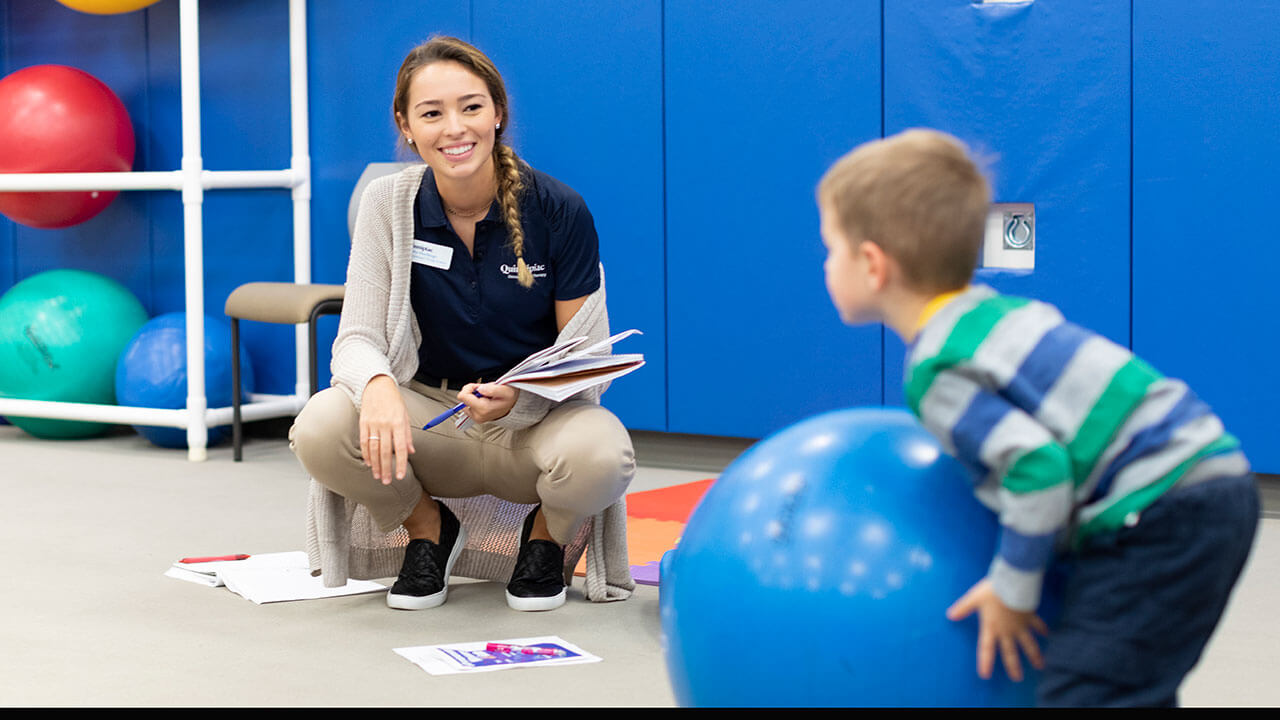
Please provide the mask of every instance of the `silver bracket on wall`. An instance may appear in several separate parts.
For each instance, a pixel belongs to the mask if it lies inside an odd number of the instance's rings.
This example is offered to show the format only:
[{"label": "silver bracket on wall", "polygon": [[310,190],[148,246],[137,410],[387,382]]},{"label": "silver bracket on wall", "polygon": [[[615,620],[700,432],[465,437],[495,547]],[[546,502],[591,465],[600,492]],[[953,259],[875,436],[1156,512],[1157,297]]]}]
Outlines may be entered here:
[{"label": "silver bracket on wall", "polygon": [[983,268],[1033,269],[1035,256],[1035,209],[1032,203],[993,203],[989,212],[980,263]]}]

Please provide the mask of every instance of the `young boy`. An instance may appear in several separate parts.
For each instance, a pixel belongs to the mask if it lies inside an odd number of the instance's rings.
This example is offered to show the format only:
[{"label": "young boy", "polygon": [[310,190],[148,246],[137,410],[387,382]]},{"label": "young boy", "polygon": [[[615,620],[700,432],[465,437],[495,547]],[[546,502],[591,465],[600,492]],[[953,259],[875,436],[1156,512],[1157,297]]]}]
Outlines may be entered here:
[{"label": "young boy", "polygon": [[[983,285],[970,284],[984,233],[991,191],[962,144],[941,132],[914,130],[857,147],[828,170],[817,190],[828,292],[844,323],[884,322],[908,343],[905,391],[908,405],[947,450],[975,473],[975,494],[999,515],[1000,535],[989,573],[946,612],[950,619],[979,614],[978,674],[989,678],[997,653],[1011,678],[1021,679],[1020,650],[1042,674],[1036,697],[1043,706],[1177,705],[1177,689],[1210,638],[1249,553],[1259,517],[1258,491],[1248,462],[1218,418],[1180,381],[1164,377],[1120,346],[1064,320],[1057,309],[1043,302],[1004,296]],[[1036,614],[1045,570],[1060,549],[1070,548],[1072,562],[1062,612],[1042,656],[1033,632],[1049,633]]]}]

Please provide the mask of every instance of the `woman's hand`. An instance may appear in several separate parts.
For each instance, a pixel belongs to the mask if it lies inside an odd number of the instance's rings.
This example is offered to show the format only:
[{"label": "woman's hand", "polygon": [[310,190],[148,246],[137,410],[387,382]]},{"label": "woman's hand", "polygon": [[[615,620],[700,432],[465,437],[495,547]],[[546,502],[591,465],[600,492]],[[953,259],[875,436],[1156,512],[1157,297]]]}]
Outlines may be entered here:
[{"label": "woman's hand", "polygon": [[393,471],[396,479],[402,479],[407,472],[408,456],[414,452],[409,416],[397,384],[389,375],[379,375],[370,380],[363,391],[359,424],[361,452],[365,465],[371,468],[373,477],[386,485],[391,483]]},{"label": "woman's hand", "polygon": [[1019,647],[1030,663],[1036,669],[1043,669],[1042,656],[1032,631],[1047,635],[1048,629],[1045,623],[1032,612],[1019,611],[1007,607],[995,592],[990,580],[984,578],[974,586],[947,611],[947,617],[955,622],[977,612],[979,616],[979,635],[977,651],[977,674],[984,679],[990,678],[998,651],[1009,677],[1015,681],[1021,681],[1023,676],[1020,660]]},{"label": "woman's hand", "polygon": [[481,384],[469,383],[459,391],[457,399],[466,405],[465,413],[476,423],[484,423],[504,417],[510,412],[518,397],[519,391],[506,385],[494,384]]}]

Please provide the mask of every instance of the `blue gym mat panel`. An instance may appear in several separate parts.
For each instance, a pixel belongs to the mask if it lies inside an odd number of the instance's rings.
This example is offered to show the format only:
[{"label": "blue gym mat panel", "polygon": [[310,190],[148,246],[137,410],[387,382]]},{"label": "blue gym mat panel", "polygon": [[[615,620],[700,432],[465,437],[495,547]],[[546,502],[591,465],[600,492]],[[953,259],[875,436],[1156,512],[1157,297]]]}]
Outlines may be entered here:
[{"label": "blue gym mat panel", "polygon": [[880,332],[874,327],[853,329],[843,326],[824,289],[822,264],[825,256],[813,190],[828,166],[855,145],[880,135],[880,3],[876,0],[830,0],[806,4],[802,12],[792,4],[763,1],[720,3],[670,0],[664,5],[668,358],[668,431],[758,438],[809,415],[843,406],[880,403]]},{"label": "blue gym mat panel", "polygon": [[[984,4],[958,0],[886,0],[884,11],[885,53],[885,135],[913,127],[929,127],[948,132],[966,142],[986,166],[995,203],[1034,203],[1036,216],[1035,267],[1032,271],[980,271],[977,279],[1003,292],[1039,298],[1057,304],[1068,318],[1128,347],[1129,343],[1130,163],[1130,21],[1128,4],[1105,0]],[[901,405],[904,347],[892,332],[885,330],[885,405]]]},{"label": "blue gym mat panel", "polygon": [[1274,364],[1280,353],[1280,335],[1275,328],[1280,305],[1274,274],[1280,265],[1280,231],[1269,217],[1277,196],[1280,111],[1276,94],[1280,81],[1276,42],[1280,35],[1280,3],[1272,0],[1230,4],[1191,0],[1175,4],[1138,0],[1134,1],[1134,115],[1133,348],[1161,371],[1182,378],[1221,416],[1228,430],[1238,437],[1257,471],[1280,474],[1280,447],[1276,442],[1276,408],[1280,406],[1280,379]]}]

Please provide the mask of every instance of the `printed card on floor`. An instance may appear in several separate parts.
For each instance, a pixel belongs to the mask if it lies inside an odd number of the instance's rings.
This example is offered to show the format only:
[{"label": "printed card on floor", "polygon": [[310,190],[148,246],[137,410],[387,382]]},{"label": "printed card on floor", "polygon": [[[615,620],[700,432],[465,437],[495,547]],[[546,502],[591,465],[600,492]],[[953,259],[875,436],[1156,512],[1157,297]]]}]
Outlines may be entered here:
[{"label": "printed card on floor", "polygon": [[508,669],[597,662],[601,659],[556,636],[542,636],[494,641],[481,641],[401,648],[394,651],[433,675],[442,675],[492,671]]}]

